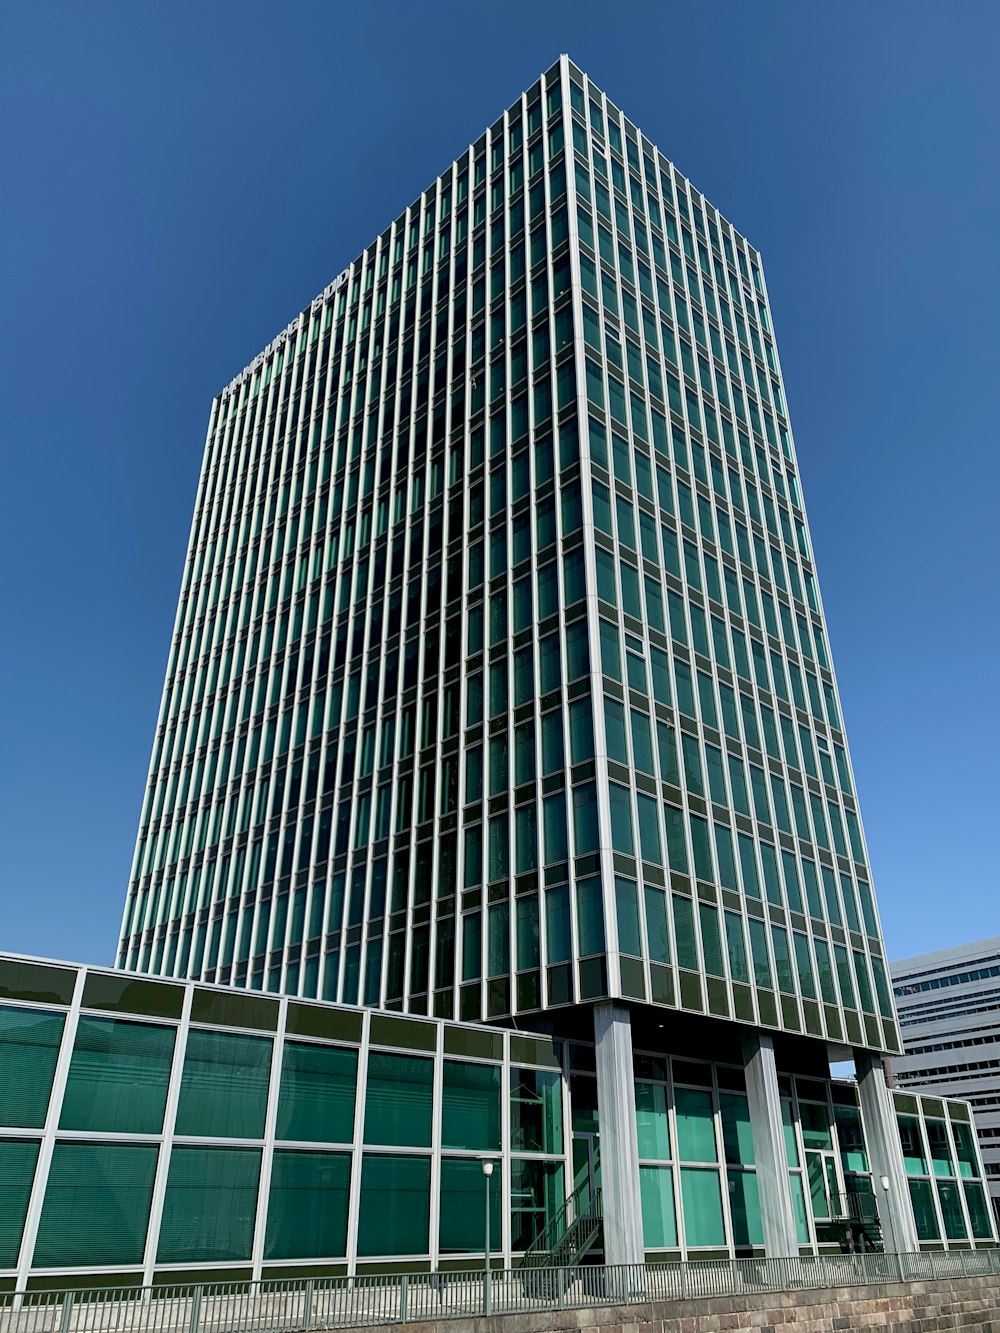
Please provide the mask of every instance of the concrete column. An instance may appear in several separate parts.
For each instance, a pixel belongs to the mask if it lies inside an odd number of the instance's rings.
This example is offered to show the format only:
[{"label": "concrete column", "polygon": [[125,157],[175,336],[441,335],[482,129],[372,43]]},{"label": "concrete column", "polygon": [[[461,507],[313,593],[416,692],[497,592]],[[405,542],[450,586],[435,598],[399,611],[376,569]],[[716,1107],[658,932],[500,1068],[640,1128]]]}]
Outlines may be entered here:
[{"label": "concrete column", "polygon": [[916,1253],[920,1248],[913,1213],[893,1102],[881,1060],[867,1053],[855,1052],[855,1064],[859,1090],[863,1130],[873,1177],[873,1185],[882,1226],[885,1249],[899,1253]]},{"label": "concrete column", "polygon": [[604,1228],[605,1263],[611,1265],[644,1263],[630,1013],[626,1006],[604,1001],[594,1007],[598,1107],[600,1131],[600,1154]]},{"label": "concrete column", "polygon": [[769,1035],[756,1032],[743,1037],[744,1063],[766,1257],[771,1259],[798,1256],[798,1239],[788,1171],[773,1041]]}]

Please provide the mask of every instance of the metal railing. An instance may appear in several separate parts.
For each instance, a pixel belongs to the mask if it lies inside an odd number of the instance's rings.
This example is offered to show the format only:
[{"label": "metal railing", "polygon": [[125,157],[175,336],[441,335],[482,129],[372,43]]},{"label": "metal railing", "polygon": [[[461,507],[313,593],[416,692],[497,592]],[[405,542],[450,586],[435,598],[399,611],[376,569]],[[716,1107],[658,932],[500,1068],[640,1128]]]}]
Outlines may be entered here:
[{"label": "metal railing", "polygon": [[[319,1330],[482,1316],[487,1300],[485,1273],[482,1268],[462,1272],[318,1278],[218,1284],[0,1293],[0,1333],[315,1333]],[[859,1286],[877,1283],[1000,1275],[1000,1249],[912,1254],[877,1253],[625,1266],[496,1270],[490,1276],[489,1301],[493,1314],[516,1314],[651,1301],[674,1301],[743,1294]]]},{"label": "metal railing", "polygon": [[829,1219],[839,1221],[845,1219],[865,1224],[878,1224],[879,1220],[876,1197],[873,1191],[856,1191],[858,1192],[834,1193],[828,1196]]}]

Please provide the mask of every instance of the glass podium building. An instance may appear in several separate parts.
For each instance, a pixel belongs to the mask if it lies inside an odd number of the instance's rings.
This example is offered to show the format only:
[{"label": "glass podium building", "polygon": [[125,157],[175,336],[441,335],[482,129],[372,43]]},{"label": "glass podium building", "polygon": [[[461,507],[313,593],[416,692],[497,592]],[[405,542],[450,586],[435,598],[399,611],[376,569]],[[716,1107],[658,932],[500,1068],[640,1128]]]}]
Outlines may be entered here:
[{"label": "glass podium building", "polygon": [[[565,1040],[497,1025],[466,1024],[0,954],[0,1293],[74,1285],[101,1288],[483,1268],[485,1234],[484,1159],[493,1162],[490,1235],[494,1266],[510,1268],[534,1257],[571,1192],[586,1215],[595,1203],[586,1174],[603,1155],[607,1099],[593,1040]],[[691,1030],[664,1053],[661,1032],[636,1016],[630,1087],[634,1111],[643,1253],[650,1262],[765,1254],[766,1145],[752,1116],[753,1081],[737,1037]],[[828,1078],[821,1059],[792,1061],[777,1043],[780,1169],[794,1207],[796,1254],[839,1252],[849,1231],[878,1240],[875,1212],[858,1205],[887,1194],[873,1170],[878,1132],[858,1085]],[[896,1092],[893,1129],[920,1249],[969,1248],[996,1244],[968,1104]],[[605,1258],[614,1240],[607,1218],[585,1259]]]},{"label": "glass podium building", "polygon": [[[601,1196],[600,1250],[607,1262],[641,1262],[644,1254],[782,1254],[864,1241],[865,1218],[842,1201],[864,1192],[887,1248],[993,1240],[977,1219],[982,1166],[963,1176],[964,1135],[947,1128],[955,1190],[917,1218],[902,1148],[882,1063],[899,1039],[759,254],[565,56],[328,286],[214,401],[114,975],[157,974],[178,1031],[149,1163],[141,1264],[314,1262],[439,1264],[479,1233],[445,1213],[473,1184],[475,1154],[501,1159],[498,1232],[508,1262]],[[194,1191],[220,1171],[254,1195],[238,1256],[180,1254],[162,1237],[185,1172]],[[256,1118],[241,1147],[220,1147],[189,1080],[228,1082],[233,1039],[205,1036],[193,1017],[202,1002],[242,1031]],[[295,1014],[326,1054],[303,1056],[315,1122],[304,1140],[281,1126]],[[309,1253],[291,1254],[272,1201],[301,1188],[334,1199]],[[371,1251],[373,1199],[416,1200],[413,1228]],[[24,1235],[46,1255],[48,1192],[34,1178]],[[854,1057],[858,1085],[830,1083],[829,1061]],[[82,971],[62,1003],[91,1022]],[[72,1108],[76,1059],[60,1047],[65,1091]],[[51,1174],[60,1158],[60,1119],[52,1123]],[[939,1105],[942,1125],[968,1124]]]}]

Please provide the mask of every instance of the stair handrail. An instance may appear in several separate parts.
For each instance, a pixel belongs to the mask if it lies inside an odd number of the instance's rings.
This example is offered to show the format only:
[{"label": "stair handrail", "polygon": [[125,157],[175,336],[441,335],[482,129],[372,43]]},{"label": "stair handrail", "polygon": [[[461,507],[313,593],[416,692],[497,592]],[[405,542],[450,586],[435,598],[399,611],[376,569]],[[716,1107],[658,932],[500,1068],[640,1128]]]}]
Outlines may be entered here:
[{"label": "stair handrail", "polygon": [[[572,1212],[571,1222],[588,1219],[597,1220],[602,1216],[601,1207],[601,1192],[599,1188],[592,1190],[589,1181],[585,1181],[575,1190],[545,1226],[525,1252],[524,1257],[525,1262],[530,1255],[551,1251],[568,1231],[567,1215]],[[585,1193],[590,1193],[591,1197],[588,1205],[581,1209],[579,1205]]]},{"label": "stair handrail", "polygon": [[842,1193],[831,1193],[828,1197],[829,1216],[832,1220],[844,1218],[863,1223],[878,1223],[879,1219],[876,1196],[873,1190],[861,1190]]}]

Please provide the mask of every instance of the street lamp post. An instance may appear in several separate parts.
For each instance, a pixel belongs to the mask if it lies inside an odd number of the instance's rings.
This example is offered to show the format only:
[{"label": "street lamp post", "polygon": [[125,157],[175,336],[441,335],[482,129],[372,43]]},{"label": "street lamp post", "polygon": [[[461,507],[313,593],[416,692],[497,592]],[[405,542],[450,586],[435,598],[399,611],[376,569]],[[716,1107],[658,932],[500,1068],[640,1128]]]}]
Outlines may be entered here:
[{"label": "street lamp post", "polygon": [[490,1247],[490,1185],[494,1163],[489,1160],[482,1160],[482,1168],[486,1183],[485,1244],[484,1297],[484,1313],[487,1317],[491,1315],[491,1294]]}]

